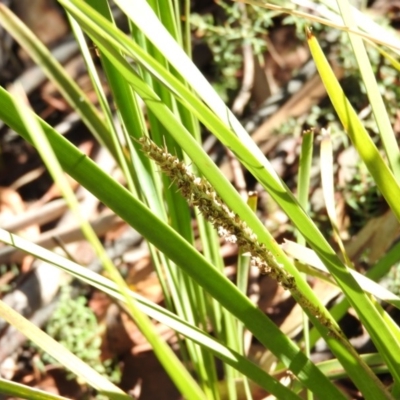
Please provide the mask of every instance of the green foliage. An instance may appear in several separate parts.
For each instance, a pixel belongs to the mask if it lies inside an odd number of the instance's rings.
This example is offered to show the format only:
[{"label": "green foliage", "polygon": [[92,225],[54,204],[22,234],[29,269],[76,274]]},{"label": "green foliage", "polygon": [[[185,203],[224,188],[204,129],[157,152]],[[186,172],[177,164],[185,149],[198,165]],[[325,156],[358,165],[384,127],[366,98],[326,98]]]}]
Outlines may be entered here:
[{"label": "green foliage", "polygon": [[216,2],[221,8],[216,16],[210,13],[204,15],[194,14],[191,15],[191,23],[195,36],[204,40],[210,49],[213,55],[214,71],[215,75],[213,85],[220,96],[226,101],[228,101],[228,94],[237,89],[239,81],[239,72],[242,67],[243,58],[242,55],[242,47],[244,43],[251,44],[255,55],[261,55],[266,50],[267,46],[266,37],[268,33],[267,29],[272,26],[274,13],[263,8],[255,6],[236,3],[224,0],[220,0]]},{"label": "green foliage", "polygon": [[[327,239],[277,174],[234,116],[187,57],[181,46],[179,10],[172,10],[178,3],[137,0],[134,8],[129,0],[114,0],[130,21],[130,36],[120,31],[113,22],[107,0],[58,0],[74,19],[72,24],[83,54],[88,54],[83,32],[96,44],[110,90],[110,94],[118,109],[116,122],[91,59],[86,59],[100,102],[101,114],[46,51],[0,5],[0,21],[19,37],[29,53],[62,88],[71,106],[78,111],[87,125],[116,158],[128,183],[126,189],[36,115],[29,112],[15,96],[0,87],[0,118],[26,140],[36,146],[49,165],[57,164],[142,235],[148,242],[153,262],[164,290],[165,303],[172,311],[167,311],[129,291],[116,269],[104,262],[113,281],[107,280],[21,238],[0,229],[1,239],[65,270],[125,303],[128,311],[152,346],[155,354],[184,397],[190,399],[220,399],[215,356],[222,358],[228,398],[239,398],[236,382],[249,378],[277,398],[299,399],[307,389],[319,398],[337,400],[347,397],[332,381],[332,371],[349,377],[366,399],[390,399],[396,396],[378,378],[368,361],[360,356],[341,330],[337,321],[350,304],[371,336],[386,367],[397,385],[400,381],[400,332],[387,313],[357,281]],[[310,346],[322,336],[339,363],[331,372],[323,369],[302,352],[303,345],[282,332],[235,284],[224,275],[216,234],[202,215],[219,224],[215,207],[225,210],[233,232],[237,238],[244,232],[255,246],[251,248],[253,260],[284,285],[307,315],[314,327],[310,333]],[[202,148],[198,132],[201,123],[235,154],[239,160],[286,214],[336,282],[347,302],[338,313],[327,309],[295,264]],[[63,300],[63,306],[48,327],[57,343],[0,301],[0,315],[22,331],[56,359],[84,379],[94,388],[113,398],[128,398],[117,387],[97,374],[99,328],[84,299],[72,301],[68,295]],[[308,33],[309,43],[322,78],[344,128],[368,168],[368,172],[400,221],[400,187],[392,174],[393,164],[386,164],[368,133],[344,94],[314,37]],[[145,158],[137,139],[143,136],[152,138],[154,143],[182,156],[184,163],[171,162],[170,167],[192,177],[190,183],[212,193],[208,201],[201,193],[196,197],[188,191],[189,201],[203,209],[203,214],[196,213],[203,253],[197,251],[189,209],[170,182],[161,177],[152,161]],[[246,7],[248,21],[236,8],[228,9],[222,5],[228,22],[226,30],[213,33],[215,46],[222,64],[224,48],[234,71],[238,70],[236,55],[247,39],[255,48],[266,22],[253,23],[252,9]],[[272,364],[279,364],[293,384],[283,385],[274,375],[277,371],[251,363],[243,352],[243,329],[237,330],[238,320],[271,354]],[[167,324],[186,340],[187,355],[195,373],[197,382],[154,329],[150,317]],[[364,79],[370,102],[379,95]],[[211,328],[217,341],[199,328]],[[161,166],[169,165],[164,158],[156,156]],[[378,124],[380,134],[391,135]],[[268,20],[269,16],[263,11],[255,11]],[[241,240],[240,245],[247,251],[246,242]],[[146,115],[143,110],[139,99],[146,105]],[[245,31],[237,31],[243,21]],[[217,26],[213,19],[207,26]],[[70,347],[69,353],[60,343]],[[41,143],[49,147],[44,152]]]},{"label": "green foliage", "polygon": [[[68,286],[64,286],[61,291],[59,305],[48,322],[45,329],[48,334],[89,365],[99,373],[107,377],[113,382],[119,382],[120,378],[120,372],[118,366],[111,360],[101,361],[101,329],[93,312],[87,305],[87,299],[82,295],[75,298],[71,297],[71,288]],[[57,363],[52,357],[45,353],[42,353],[43,362],[52,364]],[[74,376],[69,373],[71,379]]]}]

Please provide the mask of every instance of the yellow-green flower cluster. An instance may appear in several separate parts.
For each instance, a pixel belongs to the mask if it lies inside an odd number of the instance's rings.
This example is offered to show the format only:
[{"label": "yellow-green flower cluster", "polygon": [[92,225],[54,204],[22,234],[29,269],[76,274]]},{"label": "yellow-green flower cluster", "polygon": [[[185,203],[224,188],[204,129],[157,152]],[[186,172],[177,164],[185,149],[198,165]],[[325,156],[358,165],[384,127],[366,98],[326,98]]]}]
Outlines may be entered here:
[{"label": "yellow-green flower cluster", "polygon": [[295,281],[293,277],[286,272],[276,260],[270,251],[262,243],[258,242],[257,237],[244,221],[228,207],[218,195],[215,190],[209,182],[202,178],[195,176],[184,163],[164,149],[161,148],[148,138],[144,136],[140,141],[144,152],[160,166],[161,170],[169,176],[177,186],[183,195],[191,205],[196,206],[206,219],[211,222],[220,235],[227,240],[238,244],[242,251],[251,253],[252,259],[252,264],[258,267],[261,273],[269,275],[274,278],[286,289],[293,289],[295,286]]}]

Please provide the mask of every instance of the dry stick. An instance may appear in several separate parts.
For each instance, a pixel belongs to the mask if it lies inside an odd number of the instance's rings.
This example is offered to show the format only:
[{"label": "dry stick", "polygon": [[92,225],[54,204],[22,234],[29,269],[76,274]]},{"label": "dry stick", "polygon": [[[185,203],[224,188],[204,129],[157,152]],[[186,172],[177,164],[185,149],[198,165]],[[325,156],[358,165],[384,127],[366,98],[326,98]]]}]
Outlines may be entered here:
[{"label": "dry stick", "polygon": [[238,244],[243,252],[250,252],[252,265],[257,266],[262,274],[266,274],[275,279],[284,289],[288,289],[301,307],[316,317],[322,325],[326,327],[332,336],[341,341],[347,341],[340,328],[332,323],[319,308],[310,302],[298,289],[294,277],[281,267],[272,253],[268,250],[264,244],[259,242],[256,235],[246,223],[226,205],[209,182],[202,178],[195,176],[184,163],[177,158],[158,146],[147,137],[142,137],[140,141],[144,153],[158,164],[162,170],[172,179],[188,202],[192,205],[197,207],[203,215],[226,240]]},{"label": "dry stick", "polygon": [[[232,111],[237,115],[242,115],[245,107],[248,103],[251,97],[251,92],[253,87],[255,74],[255,65],[252,44],[248,42],[243,42],[242,48],[243,56],[243,76],[242,85],[240,90],[232,105]],[[246,5],[242,3],[238,5],[242,14],[241,21],[242,26],[246,28],[250,23],[247,13]]]}]

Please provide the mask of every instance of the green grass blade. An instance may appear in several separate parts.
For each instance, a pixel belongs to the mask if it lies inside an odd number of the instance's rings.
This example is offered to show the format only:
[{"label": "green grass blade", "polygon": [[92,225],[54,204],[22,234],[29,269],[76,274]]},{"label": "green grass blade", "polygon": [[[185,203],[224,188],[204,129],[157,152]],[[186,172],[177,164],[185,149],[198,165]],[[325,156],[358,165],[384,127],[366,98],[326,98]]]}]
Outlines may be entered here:
[{"label": "green grass blade", "polygon": [[[112,144],[112,148],[115,150],[115,155],[117,158],[117,162],[124,174],[129,189],[133,192],[135,192],[133,181],[129,172],[129,167],[122,148],[117,136],[116,127],[114,126],[113,117],[109,102],[103,88],[100,77],[99,77],[83,32],[80,28],[78,23],[74,19],[69,16],[69,20],[70,24],[80,48],[81,53],[86,65],[88,73],[97,96],[101,109],[103,113],[105,122],[107,125],[109,134],[107,136]],[[102,65],[107,74],[107,66]]]},{"label": "green grass blade", "polygon": [[68,400],[67,398],[53,394],[51,394],[35,388],[31,388],[21,384],[0,378],[0,393],[7,395],[30,400]]},{"label": "green grass blade", "polygon": [[[298,182],[297,186],[298,196],[298,200],[301,207],[307,212],[309,205],[309,199],[310,177],[312,161],[313,149],[313,144],[314,134],[311,130],[303,133],[299,164]],[[299,233],[298,242],[300,244],[305,245],[305,238]]]},{"label": "green grass blade", "polygon": [[[313,151],[313,144],[314,134],[312,130],[303,133],[302,140],[299,163],[297,190],[297,195],[300,206],[308,213],[309,201],[310,177]],[[310,329],[308,316],[303,312],[302,324],[303,328],[304,348],[305,354],[309,357],[311,353],[311,347],[309,337]],[[300,244],[305,245],[306,241],[303,235],[297,231],[297,242]],[[307,399],[312,400],[313,396],[312,392],[307,391]]]}]

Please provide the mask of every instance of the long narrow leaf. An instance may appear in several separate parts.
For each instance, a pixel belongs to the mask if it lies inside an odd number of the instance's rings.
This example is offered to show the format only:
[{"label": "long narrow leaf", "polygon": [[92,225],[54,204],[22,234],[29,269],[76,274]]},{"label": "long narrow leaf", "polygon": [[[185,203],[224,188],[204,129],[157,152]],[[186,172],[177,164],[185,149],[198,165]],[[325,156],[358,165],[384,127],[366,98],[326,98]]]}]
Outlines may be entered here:
[{"label": "long narrow leaf", "polygon": [[0,378],[0,392],[7,395],[14,396],[30,400],[68,400],[67,398],[60,396],[48,393],[41,390],[35,388],[31,388],[21,384]]},{"label": "long narrow leaf", "polygon": [[[392,173],[400,185],[400,153],[399,148],[385,105],[375,78],[369,58],[365,48],[363,40],[359,36],[349,33],[349,36],[353,51],[359,67],[366,90],[371,108],[373,112],[388,160]],[[352,28],[356,28],[355,16],[348,0],[338,0],[338,4],[344,24],[348,27]]]},{"label": "long narrow leaf", "polygon": [[53,339],[39,328],[23,317],[3,302],[0,300],[0,313],[1,317],[24,334],[41,348],[62,364],[104,395],[108,395],[114,399],[121,400],[128,400],[132,398],[126,394],[120,389],[98,373],[79,358],[70,352],[63,346]]}]

